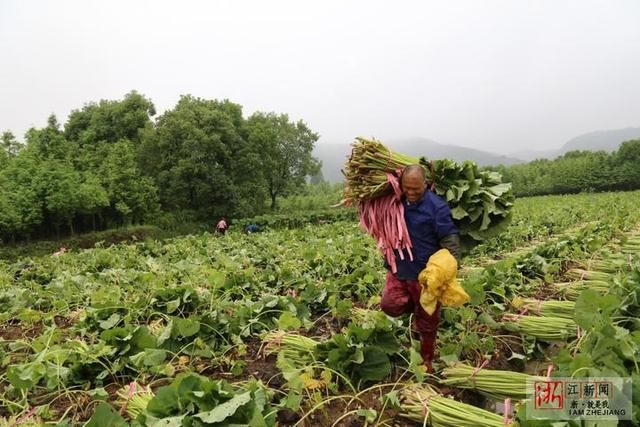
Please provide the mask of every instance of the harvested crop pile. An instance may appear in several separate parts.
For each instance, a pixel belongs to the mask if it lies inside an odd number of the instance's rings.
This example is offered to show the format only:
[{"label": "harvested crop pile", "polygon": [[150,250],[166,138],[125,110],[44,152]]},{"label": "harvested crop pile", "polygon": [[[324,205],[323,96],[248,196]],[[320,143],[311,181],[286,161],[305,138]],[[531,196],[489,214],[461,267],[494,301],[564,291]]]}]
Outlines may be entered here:
[{"label": "harvested crop pile", "polygon": [[451,160],[430,160],[426,157],[416,158],[391,151],[379,141],[373,139],[357,138],[353,145],[352,153],[343,170],[346,182],[343,203],[349,205],[357,204],[360,220],[363,228],[375,238],[379,248],[395,271],[394,250],[402,257],[412,257],[410,239],[404,221],[404,211],[401,198],[400,176],[405,166],[420,163],[425,169],[429,188],[447,201],[452,213],[453,219],[460,232],[466,246],[498,233],[507,226],[514,198],[510,183],[503,183],[500,173],[489,171],[480,171],[474,162],[468,161],[457,163]]}]

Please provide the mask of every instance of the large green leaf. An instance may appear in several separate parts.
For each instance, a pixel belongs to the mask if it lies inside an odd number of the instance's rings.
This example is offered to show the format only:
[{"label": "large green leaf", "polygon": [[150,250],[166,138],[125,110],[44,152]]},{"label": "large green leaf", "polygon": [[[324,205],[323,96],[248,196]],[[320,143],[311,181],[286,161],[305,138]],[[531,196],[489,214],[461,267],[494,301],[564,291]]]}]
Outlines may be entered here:
[{"label": "large green leaf", "polygon": [[591,289],[587,289],[581,293],[575,305],[574,319],[578,325],[584,329],[588,330],[607,321],[612,312],[619,306],[620,302],[618,298],[611,294],[603,296],[599,293]]},{"label": "large green leaf", "polygon": [[99,322],[99,326],[103,329],[110,329],[117,325],[121,320],[121,316],[117,313],[113,313],[108,319]]},{"label": "large green leaf", "polygon": [[161,333],[160,334],[157,339],[157,345],[160,346],[164,343],[171,338],[171,334],[173,330],[173,320],[170,320],[167,325],[163,328]]},{"label": "large green leaf", "polygon": [[200,329],[200,321],[189,319],[175,318],[173,319],[174,327],[174,335],[178,337],[189,337],[194,335],[198,333]]},{"label": "large green leaf", "polygon": [[456,220],[460,220],[464,218],[469,216],[468,212],[463,208],[461,206],[457,206],[452,209],[451,208],[452,217]]},{"label": "large green leaf", "polygon": [[278,328],[284,330],[297,329],[301,327],[301,321],[297,318],[295,314],[289,311],[284,311],[278,319],[277,324],[278,324]]},{"label": "large green leaf", "polygon": [[43,363],[35,362],[19,365],[10,365],[7,371],[7,377],[11,384],[18,389],[29,389],[36,385],[46,374],[47,369]]},{"label": "large green leaf", "polygon": [[102,402],[96,408],[92,416],[85,427],[128,427],[127,423],[109,404]]},{"label": "large green leaf", "polygon": [[164,418],[176,414],[181,410],[180,397],[176,389],[170,385],[157,390],[154,398],[150,400],[146,408],[148,413],[153,416],[160,418]]},{"label": "large green leaf", "polygon": [[144,326],[139,326],[134,332],[131,339],[131,344],[138,349],[143,350],[147,348],[153,348],[157,346],[157,341],[155,337],[149,333],[148,327]]},{"label": "large green leaf", "polygon": [[235,396],[230,400],[223,403],[217,406],[212,410],[195,414],[194,417],[200,419],[206,423],[217,423],[222,421],[235,414],[238,409],[251,401],[251,392],[244,392],[246,393],[239,394]]},{"label": "large green leaf", "polygon": [[357,379],[358,378],[365,381],[378,381],[383,379],[389,375],[391,371],[391,364],[389,358],[385,352],[376,346],[368,346],[363,351],[363,361],[354,367],[354,373]]},{"label": "large green leaf", "polygon": [[187,416],[184,415],[180,416],[168,417],[159,419],[151,416],[147,417],[146,424],[147,427],[182,427],[184,418]]},{"label": "large green leaf", "polygon": [[487,189],[497,196],[500,196],[511,191],[512,187],[511,183],[504,183],[496,185],[495,185]]},{"label": "large green leaf", "polygon": [[144,351],[130,357],[133,363],[137,366],[156,366],[161,364],[166,358],[166,351],[161,349],[145,349]]}]

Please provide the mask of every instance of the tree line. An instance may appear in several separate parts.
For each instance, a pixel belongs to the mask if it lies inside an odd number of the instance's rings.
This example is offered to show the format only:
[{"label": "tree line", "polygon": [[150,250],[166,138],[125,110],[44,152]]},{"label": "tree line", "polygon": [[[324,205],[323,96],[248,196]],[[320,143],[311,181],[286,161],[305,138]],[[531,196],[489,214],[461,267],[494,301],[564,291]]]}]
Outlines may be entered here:
[{"label": "tree line", "polygon": [[188,95],[181,97],[174,108],[157,117],[152,101],[133,90],[120,100],[102,100],[72,111],[63,125],[51,114],[45,128],[28,130],[22,143],[9,131],[3,132],[0,142],[0,239],[7,241],[105,229],[116,226],[147,222],[178,221],[186,219],[214,221],[219,215],[238,217],[258,214],[276,207],[279,198],[296,192],[310,176],[319,176],[320,164],[311,154],[318,137],[303,121],[293,121],[285,114],[257,112],[245,119],[241,105],[228,101],[202,99]]},{"label": "tree line", "polygon": [[507,182],[512,182],[514,194],[518,197],[556,194],[570,194],[584,192],[623,191],[640,189],[640,140],[630,140],[622,143],[616,151],[610,153],[605,151],[571,151],[553,160],[540,159],[524,164],[494,167],[490,168],[503,174],[503,179]]}]

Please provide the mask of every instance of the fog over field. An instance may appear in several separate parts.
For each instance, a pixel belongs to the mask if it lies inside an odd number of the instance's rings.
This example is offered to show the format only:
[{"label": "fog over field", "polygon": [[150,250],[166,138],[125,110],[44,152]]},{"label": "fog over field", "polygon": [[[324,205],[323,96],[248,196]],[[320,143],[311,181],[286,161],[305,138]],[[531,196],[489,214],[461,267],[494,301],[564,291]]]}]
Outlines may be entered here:
[{"label": "fog over field", "polygon": [[0,130],[10,129],[21,139],[29,126],[44,127],[48,115],[55,112],[62,124],[71,110],[98,99],[119,99],[133,88],[153,100],[159,113],[173,107],[182,93],[212,99],[227,98],[244,106],[245,116],[257,110],[288,113],[293,119],[302,119],[321,136],[318,145],[346,143],[359,134],[391,141],[425,138],[446,145],[462,146],[517,158],[532,150],[555,150],[574,137],[591,132],[640,126],[640,49],[640,3],[634,0],[537,2],[511,1],[404,2],[397,4],[384,1],[186,1],[67,1],[63,2],[3,0],[0,7]]}]

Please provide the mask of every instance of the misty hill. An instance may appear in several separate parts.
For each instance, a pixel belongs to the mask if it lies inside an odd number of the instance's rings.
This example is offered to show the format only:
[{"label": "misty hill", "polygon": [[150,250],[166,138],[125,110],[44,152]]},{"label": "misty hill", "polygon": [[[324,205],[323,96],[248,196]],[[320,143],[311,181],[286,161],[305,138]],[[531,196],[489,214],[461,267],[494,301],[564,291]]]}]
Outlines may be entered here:
[{"label": "misty hill", "polygon": [[[502,164],[507,165],[519,163],[523,161],[512,157],[503,156],[480,150],[460,146],[440,144],[431,140],[423,138],[383,141],[391,150],[418,157],[425,156],[431,159],[439,159],[448,158],[457,161],[471,160],[477,162],[480,166]],[[343,181],[341,170],[350,153],[350,143],[337,144],[323,143],[318,143],[314,151],[314,156],[323,162],[322,170],[324,179],[333,183]]]},{"label": "misty hill", "polygon": [[621,143],[628,140],[640,139],[640,128],[626,128],[615,130],[603,130],[584,134],[572,139],[563,145],[560,152],[564,153],[575,150],[585,150],[598,151],[596,150],[615,151]]},{"label": "misty hill", "polygon": [[585,150],[596,151],[603,150],[609,152],[617,150],[620,144],[625,141],[636,139],[640,139],[640,128],[623,128],[625,129],[607,130],[602,130],[584,134],[576,137],[568,141],[560,148],[556,150],[548,150],[542,151],[526,150],[510,153],[512,156],[529,161],[539,158],[553,159],[570,151],[579,150]]}]

